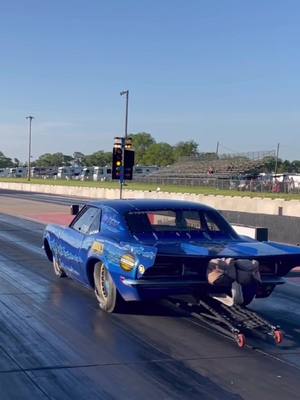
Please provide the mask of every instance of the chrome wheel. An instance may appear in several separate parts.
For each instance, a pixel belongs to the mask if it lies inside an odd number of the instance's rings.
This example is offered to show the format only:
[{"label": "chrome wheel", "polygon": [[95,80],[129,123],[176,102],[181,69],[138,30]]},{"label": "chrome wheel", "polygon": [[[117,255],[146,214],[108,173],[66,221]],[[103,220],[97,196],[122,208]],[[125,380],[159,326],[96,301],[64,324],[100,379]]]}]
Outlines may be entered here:
[{"label": "chrome wheel", "polygon": [[53,257],[53,264],[54,272],[57,277],[65,277],[66,275],[64,271],[61,267],[59,263],[55,257]]},{"label": "chrome wheel", "polygon": [[116,311],[120,307],[123,302],[121,297],[118,292],[110,273],[107,269],[104,264],[100,263],[96,263],[94,270],[94,276],[95,294],[98,301],[101,309],[107,312],[112,312]]},{"label": "chrome wheel", "polygon": [[100,268],[100,286],[101,294],[104,299],[107,299],[109,291],[110,286],[109,283],[107,273],[107,271],[103,264],[102,264]]}]

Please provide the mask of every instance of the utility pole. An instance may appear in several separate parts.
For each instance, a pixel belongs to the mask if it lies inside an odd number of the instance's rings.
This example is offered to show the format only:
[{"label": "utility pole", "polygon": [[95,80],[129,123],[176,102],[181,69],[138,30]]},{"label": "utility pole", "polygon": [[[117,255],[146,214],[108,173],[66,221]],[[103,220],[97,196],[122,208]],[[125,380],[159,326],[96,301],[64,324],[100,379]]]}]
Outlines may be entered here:
[{"label": "utility pole", "polygon": [[128,106],[129,94],[129,90],[124,90],[126,91],[121,91],[120,94],[121,96],[126,95],[126,101],[125,120],[125,134],[124,139],[122,142],[122,164],[121,168],[120,187],[120,200],[122,197],[122,190],[123,186],[125,183],[125,177],[124,179],[125,172],[124,168],[125,150],[125,143],[127,139],[128,131]]},{"label": "utility pole", "polygon": [[278,166],[279,153],[280,143],[278,143],[277,146],[276,156],[275,169],[274,173],[276,176],[277,172]]},{"label": "utility pole", "polygon": [[32,119],[34,119],[34,117],[30,115],[25,118],[29,120],[29,141],[28,158],[28,181],[32,180],[31,179],[31,133],[32,123]]},{"label": "utility pole", "polygon": [[121,96],[126,95],[126,103],[125,120],[125,139],[127,139],[128,131],[128,106],[129,94],[129,90],[125,90],[127,91],[121,91],[120,94]]}]

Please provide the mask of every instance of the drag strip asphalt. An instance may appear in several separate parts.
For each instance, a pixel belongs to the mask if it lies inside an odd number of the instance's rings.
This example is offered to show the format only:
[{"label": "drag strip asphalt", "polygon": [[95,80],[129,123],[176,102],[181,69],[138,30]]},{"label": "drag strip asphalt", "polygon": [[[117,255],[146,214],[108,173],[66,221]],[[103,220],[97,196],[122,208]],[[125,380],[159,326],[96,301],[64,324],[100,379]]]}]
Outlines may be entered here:
[{"label": "drag strip asphalt", "polygon": [[270,298],[254,301],[253,308],[270,320],[280,324],[286,335],[284,343],[278,346],[252,337],[247,348],[239,349],[234,343],[168,306],[167,302],[131,306],[126,313],[109,315],[100,310],[92,292],[69,278],[57,279],[41,248],[43,224],[0,213],[0,400],[21,399],[147,399],[267,399],[300,399],[300,312],[296,286],[289,285],[284,289],[277,289]]},{"label": "drag strip asphalt", "polygon": [[31,201],[47,203],[69,206],[74,203],[75,204],[79,204],[87,201],[91,201],[91,199],[86,199],[78,197],[70,197],[57,195],[53,195],[40,193],[21,191],[8,190],[4,189],[0,189],[0,197],[5,197],[9,198],[29,200]]}]

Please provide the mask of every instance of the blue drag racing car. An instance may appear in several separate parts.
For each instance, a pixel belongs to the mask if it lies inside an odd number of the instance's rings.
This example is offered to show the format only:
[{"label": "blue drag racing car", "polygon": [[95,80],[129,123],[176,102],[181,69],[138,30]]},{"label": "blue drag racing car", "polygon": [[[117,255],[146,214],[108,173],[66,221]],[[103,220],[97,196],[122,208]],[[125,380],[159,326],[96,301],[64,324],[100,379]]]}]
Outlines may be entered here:
[{"label": "blue drag racing car", "polygon": [[129,301],[138,301],[148,299],[155,299],[173,295],[187,294],[199,297],[204,296],[208,293],[228,292],[232,285],[223,280],[221,286],[208,283],[207,272],[208,266],[212,260],[254,260],[259,266],[260,279],[243,297],[244,304],[250,303],[254,297],[268,297],[276,286],[284,282],[281,277],[285,275],[295,266],[300,265],[300,248],[273,242],[260,242],[238,235],[220,213],[210,207],[192,202],[163,200],[108,200],[88,203],[81,208],[69,226],[49,225],[45,229],[43,241],[47,257],[53,264],[55,274],[59,277],[69,276],[94,290],[101,309],[111,313]]}]

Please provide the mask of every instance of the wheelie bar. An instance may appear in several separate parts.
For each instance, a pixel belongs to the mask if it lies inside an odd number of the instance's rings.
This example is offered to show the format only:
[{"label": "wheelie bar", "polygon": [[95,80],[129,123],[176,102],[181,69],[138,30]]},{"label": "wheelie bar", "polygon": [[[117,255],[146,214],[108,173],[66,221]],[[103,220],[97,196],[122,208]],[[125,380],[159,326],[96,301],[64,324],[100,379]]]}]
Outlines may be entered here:
[{"label": "wheelie bar", "polygon": [[267,335],[272,337],[277,345],[283,341],[283,334],[279,326],[273,325],[253,311],[245,307],[236,305],[234,306],[227,306],[212,298],[208,297],[204,299],[199,299],[196,303],[192,303],[174,299],[171,300],[173,304],[188,312],[192,316],[205,323],[211,327],[231,338],[236,342],[239,347],[244,347],[246,343],[246,339],[245,334],[250,332],[264,337]]}]

